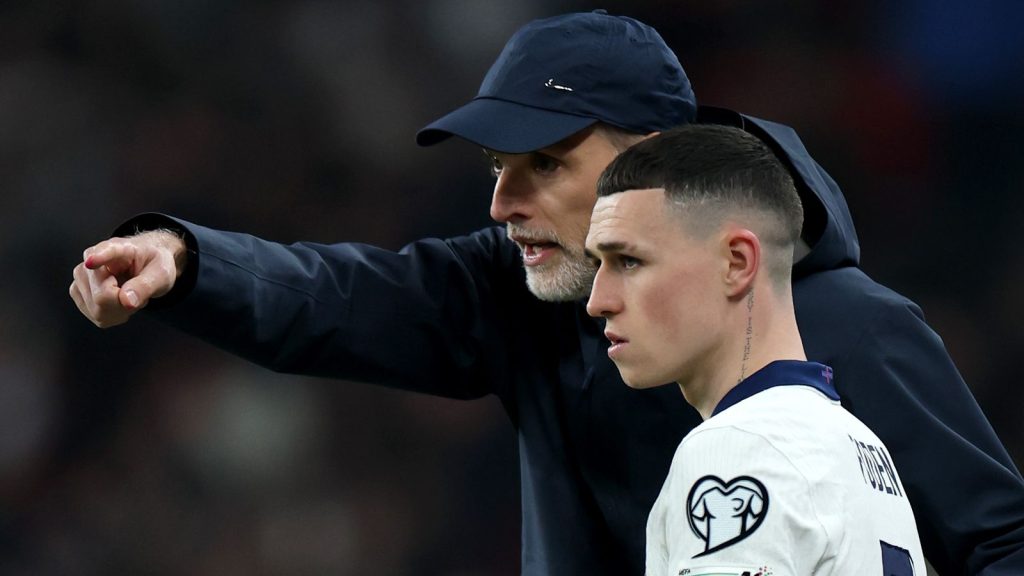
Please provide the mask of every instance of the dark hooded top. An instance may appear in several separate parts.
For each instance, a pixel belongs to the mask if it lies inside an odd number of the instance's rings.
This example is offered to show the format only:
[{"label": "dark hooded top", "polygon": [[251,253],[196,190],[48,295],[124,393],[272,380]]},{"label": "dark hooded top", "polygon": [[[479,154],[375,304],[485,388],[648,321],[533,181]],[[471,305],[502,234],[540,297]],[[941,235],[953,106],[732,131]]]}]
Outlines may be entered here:
[{"label": "dark hooded top", "polygon": [[[532,576],[644,574],[645,522],[681,438],[701,420],[674,385],[639,391],[628,388],[607,356],[601,321],[587,317],[583,302],[544,303],[527,292],[519,250],[497,226],[457,238],[417,240],[397,253],[359,244],[277,244],[242,234],[214,230],[162,215],[146,214],[126,222],[117,232],[166,227],[183,232],[192,257],[172,293],[150,303],[147,312],[165,323],[272,370],[366,382],[464,400],[496,394],[518,433],[522,506],[522,574]],[[797,317],[808,359],[831,366],[844,406],[874,430],[891,451],[915,513],[927,559],[942,574],[1024,574],[1024,482],[939,340],[915,303],[870,279],[858,266],[859,244],[846,202],[836,183],[811,157],[789,127],[718,109],[702,108],[699,121],[739,125],[768,143],[792,169],[806,208],[805,234],[812,251],[795,266],[793,287]]]}]

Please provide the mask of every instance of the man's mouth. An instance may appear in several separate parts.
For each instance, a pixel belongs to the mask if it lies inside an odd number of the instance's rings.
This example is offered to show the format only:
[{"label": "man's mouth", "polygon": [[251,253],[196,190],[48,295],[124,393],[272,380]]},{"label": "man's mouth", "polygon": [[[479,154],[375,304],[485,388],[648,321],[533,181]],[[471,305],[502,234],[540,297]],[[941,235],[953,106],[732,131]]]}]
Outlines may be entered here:
[{"label": "man's mouth", "polygon": [[544,262],[553,254],[555,250],[560,249],[559,245],[555,243],[529,243],[523,245],[522,249],[524,265],[529,266],[535,266]]},{"label": "man's mouth", "polygon": [[514,235],[510,237],[521,249],[524,265],[528,267],[540,265],[549,259],[558,250],[562,248],[557,242],[530,238]]}]

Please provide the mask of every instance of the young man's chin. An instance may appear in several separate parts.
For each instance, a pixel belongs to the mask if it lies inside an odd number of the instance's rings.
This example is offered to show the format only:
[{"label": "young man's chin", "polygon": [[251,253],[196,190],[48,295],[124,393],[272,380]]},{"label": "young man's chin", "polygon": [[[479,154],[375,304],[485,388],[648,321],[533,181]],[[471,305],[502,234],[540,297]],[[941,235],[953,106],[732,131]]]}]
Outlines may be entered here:
[{"label": "young man's chin", "polygon": [[635,390],[643,390],[649,386],[644,385],[638,381],[625,378],[622,379],[628,387]]},{"label": "young man's chin", "polygon": [[[641,390],[649,388],[653,386],[649,381],[636,374],[629,371],[628,369],[624,370],[619,368],[623,381],[626,385],[633,389]],[[617,368],[620,365],[616,364]]]}]

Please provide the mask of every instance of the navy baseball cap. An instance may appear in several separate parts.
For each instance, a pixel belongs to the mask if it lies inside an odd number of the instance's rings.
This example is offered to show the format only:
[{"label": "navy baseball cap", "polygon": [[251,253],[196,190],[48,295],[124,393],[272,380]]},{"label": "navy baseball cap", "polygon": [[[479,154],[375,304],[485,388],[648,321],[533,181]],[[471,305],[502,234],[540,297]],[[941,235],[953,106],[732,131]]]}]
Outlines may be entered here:
[{"label": "navy baseball cap", "polygon": [[634,19],[598,10],[590,13],[575,13],[532,21],[514,34],[486,75],[475,99],[418,131],[416,138],[418,145],[429,146],[455,135],[483,147],[506,153],[524,153],[547,147],[599,121],[641,134],[664,130],[693,121],[696,110],[696,100],[689,81],[677,58],[654,29]]}]

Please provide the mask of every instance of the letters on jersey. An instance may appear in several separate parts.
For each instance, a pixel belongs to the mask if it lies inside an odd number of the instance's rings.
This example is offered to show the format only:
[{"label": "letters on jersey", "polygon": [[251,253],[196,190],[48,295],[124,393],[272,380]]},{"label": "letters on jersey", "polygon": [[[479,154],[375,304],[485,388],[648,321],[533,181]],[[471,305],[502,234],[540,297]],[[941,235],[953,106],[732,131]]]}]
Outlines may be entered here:
[{"label": "letters on jersey", "polygon": [[864,482],[872,488],[881,492],[897,496],[903,496],[894,468],[884,446],[866,443],[847,435],[853,444],[856,452]]},{"label": "letters on jersey", "polygon": [[741,541],[753,533],[762,523],[768,511],[769,499],[768,493],[763,483],[750,476],[740,476],[726,482],[715,476],[709,475],[699,479],[690,490],[687,500],[687,506],[690,529],[705,543],[704,552],[697,554],[694,558],[706,555]]}]

